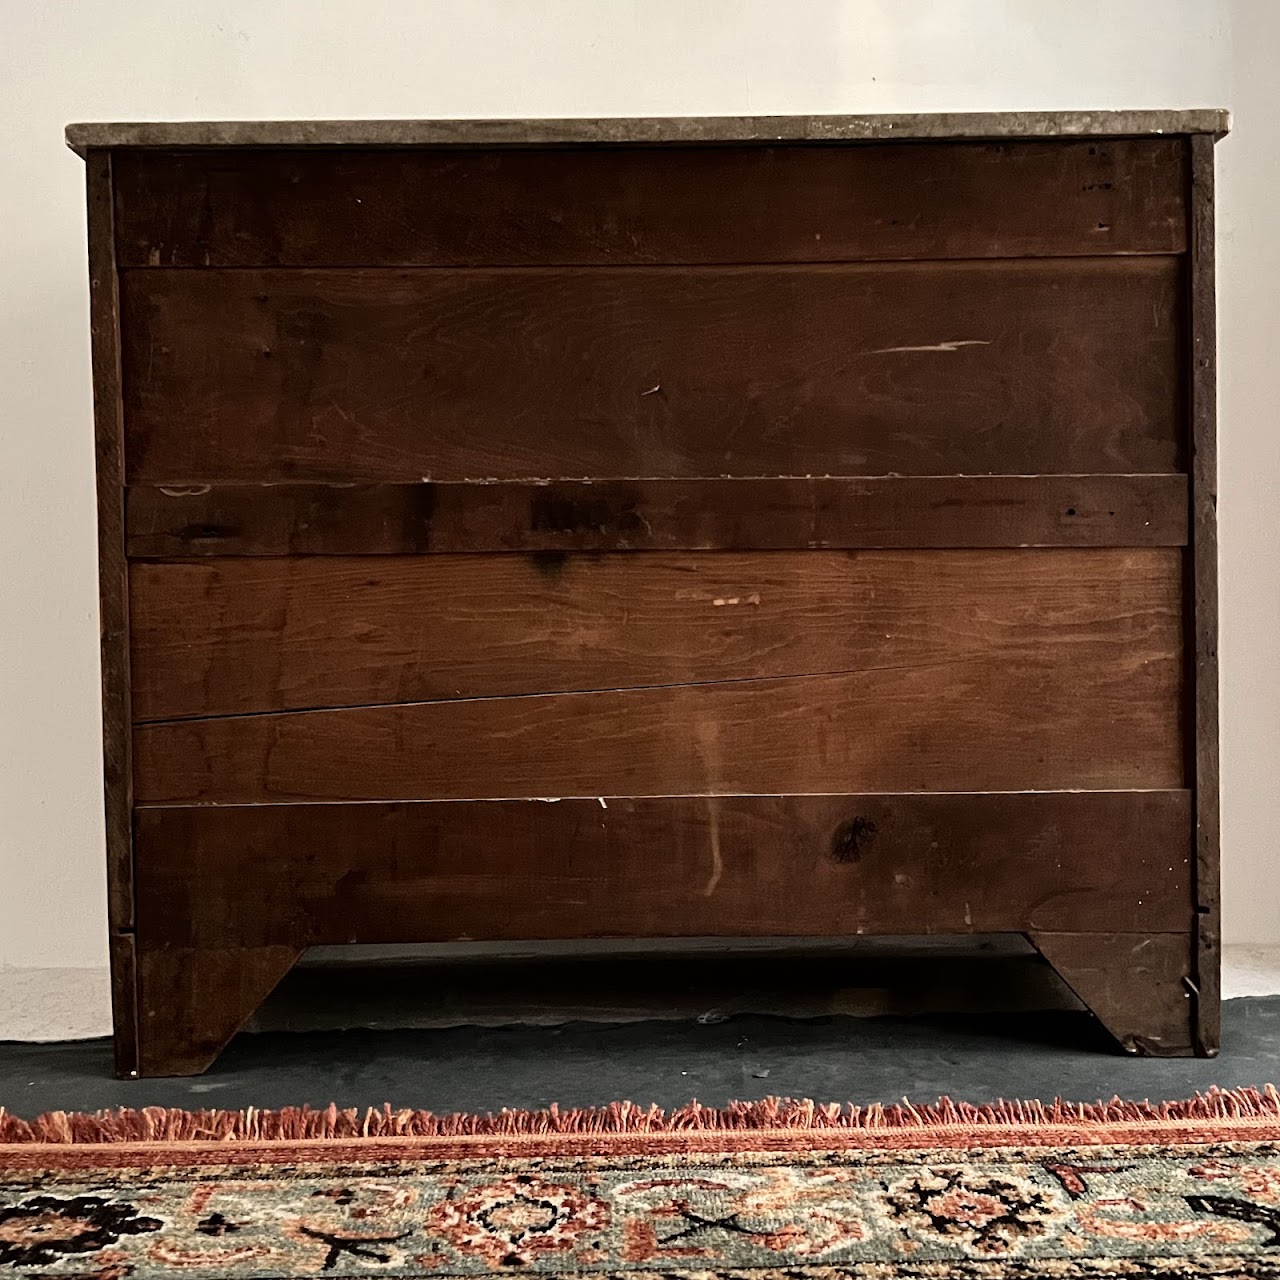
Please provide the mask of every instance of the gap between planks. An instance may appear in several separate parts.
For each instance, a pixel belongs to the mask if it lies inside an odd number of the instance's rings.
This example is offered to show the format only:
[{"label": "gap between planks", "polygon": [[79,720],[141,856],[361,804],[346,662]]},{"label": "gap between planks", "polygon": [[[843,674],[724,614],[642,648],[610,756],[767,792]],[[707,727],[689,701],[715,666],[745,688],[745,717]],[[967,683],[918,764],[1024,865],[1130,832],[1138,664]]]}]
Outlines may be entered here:
[{"label": "gap between planks", "polygon": [[1189,794],[1190,788],[1137,787],[1133,788],[1054,788],[1014,790],[898,792],[794,792],[714,792],[620,793],[520,796],[430,797],[390,800],[374,798],[238,801],[151,801],[135,804],[135,811],[177,809],[243,809],[378,805],[395,807],[433,805],[586,803],[607,809],[609,801],[652,800],[730,800],[828,798],[860,800],[884,796],[973,797],[991,797],[1047,795],[1128,796]]},{"label": "gap between planks", "polygon": [[900,663],[808,672],[627,685],[580,689],[554,690],[514,694],[485,694],[397,701],[344,704],[148,719],[133,718],[133,726],[161,727],[185,724],[202,724],[220,721],[257,719],[269,716],[295,716],[454,704],[589,696],[604,694],[733,686],[768,682],[777,683],[876,673],[887,671],[928,669],[972,662],[988,655],[981,651],[969,654],[959,654],[931,662]]},{"label": "gap between planks", "polygon": [[1104,253],[1030,255],[1014,257],[975,257],[971,256],[916,258],[905,257],[789,260],[785,262],[762,261],[684,262],[677,259],[642,263],[631,262],[597,263],[452,264],[336,262],[296,264],[246,263],[211,266],[202,264],[156,265],[131,264],[119,267],[120,276],[174,273],[320,273],[337,271],[371,273],[487,273],[500,274],[638,272],[733,272],[838,270],[926,270],[937,266],[987,268],[1014,270],[1042,264],[1111,263],[1119,271],[1135,260],[1184,259],[1188,251],[1160,250],[1126,250]]}]

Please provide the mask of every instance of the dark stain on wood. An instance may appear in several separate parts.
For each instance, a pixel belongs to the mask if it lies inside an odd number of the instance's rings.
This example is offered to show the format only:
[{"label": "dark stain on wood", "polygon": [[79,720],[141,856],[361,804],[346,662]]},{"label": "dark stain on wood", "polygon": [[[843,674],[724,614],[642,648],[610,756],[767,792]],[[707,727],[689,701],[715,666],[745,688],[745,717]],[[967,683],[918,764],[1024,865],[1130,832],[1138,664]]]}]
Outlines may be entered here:
[{"label": "dark stain on wood", "polygon": [[878,830],[876,823],[868,818],[854,817],[839,827],[834,835],[831,846],[831,856],[836,862],[844,864],[858,862]]}]

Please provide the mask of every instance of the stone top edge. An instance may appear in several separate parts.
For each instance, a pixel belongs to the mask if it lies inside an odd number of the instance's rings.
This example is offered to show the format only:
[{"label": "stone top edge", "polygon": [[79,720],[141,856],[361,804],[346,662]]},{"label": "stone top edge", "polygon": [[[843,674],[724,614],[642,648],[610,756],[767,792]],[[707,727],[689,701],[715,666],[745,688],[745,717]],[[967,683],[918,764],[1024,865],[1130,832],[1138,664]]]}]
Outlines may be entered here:
[{"label": "stone top edge", "polygon": [[1210,134],[1226,134],[1231,118],[1225,109],[1202,108],[1183,110],[1136,110],[788,116],[434,120],[258,121],[115,123],[73,123],[65,129],[66,144],[80,155],[97,148],[161,148],[256,147],[543,146],[585,144],[684,144],[917,140],[981,140]]}]

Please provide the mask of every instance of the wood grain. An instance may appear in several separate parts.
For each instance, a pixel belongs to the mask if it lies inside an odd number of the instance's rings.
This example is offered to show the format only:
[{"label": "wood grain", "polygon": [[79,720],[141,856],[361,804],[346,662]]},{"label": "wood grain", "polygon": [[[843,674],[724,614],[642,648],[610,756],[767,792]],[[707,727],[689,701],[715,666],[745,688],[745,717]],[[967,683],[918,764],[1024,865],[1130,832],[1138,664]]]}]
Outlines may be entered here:
[{"label": "wood grain", "polygon": [[214,151],[120,153],[116,194],[120,259],[129,266],[530,265],[848,261],[874,259],[1042,256],[1181,252],[1185,247],[1185,150],[1178,138],[1016,143],[753,147],[358,150],[227,149]]},{"label": "wood grain", "polygon": [[144,803],[255,803],[299,800],[538,797],[847,791],[1166,788],[1186,785],[1182,709],[1183,657],[1179,628],[1123,618],[1077,626],[1070,613],[1082,595],[1071,594],[1059,619],[1046,620],[1038,649],[1011,664],[999,650],[970,648],[959,635],[952,652],[935,660],[887,664],[853,672],[626,690],[467,700],[168,722],[137,726],[134,737],[137,798]]},{"label": "wood grain", "polygon": [[1190,648],[1194,656],[1197,877],[1197,940],[1195,962],[1196,1048],[1203,1055],[1217,1054],[1220,1037],[1220,864],[1218,610],[1216,347],[1216,314],[1214,244],[1214,137],[1191,138],[1191,267],[1190,271],[1192,492],[1193,530],[1194,622]]},{"label": "wood grain", "polygon": [[1042,551],[651,553],[631,555],[254,558],[132,565],[130,578],[135,721],[300,709],[753,679],[827,672],[862,672],[984,663],[997,667],[1056,659],[1067,671],[1075,654],[1127,666],[1129,650],[1161,663],[1180,651],[1182,556],[1178,549],[1077,550]]},{"label": "wood grain", "polygon": [[743,549],[1103,546],[1180,546],[1188,542],[1188,478],[1172,475],[870,477],[857,479],[779,478],[524,483],[132,487],[126,493],[127,545],[132,559],[244,556]]},{"label": "wood grain", "polygon": [[198,1074],[206,1070],[242,1025],[299,958],[301,950],[286,946],[253,947],[243,938],[231,933],[219,947],[177,948],[156,944],[149,928],[139,934],[139,1013],[141,1053],[138,1074],[144,1077]]},{"label": "wood grain", "polygon": [[1185,445],[1180,326],[1184,310],[1181,261],[1174,256],[981,263],[715,268],[439,270],[135,270],[123,276],[125,401],[129,482],[180,485],[226,482],[439,480],[991,473],[1164,473],[1182,470]]},{"label": "wood grain", "polygon": [[138,975],[135,932],[111,929],[108,936],[113,1032],[113,1069],[117,1078],[132,1079],[139,1075]]},{"label": "wood grain", "polygon": [[139,916],[152,947],[218,949],[233,939],[249,947],[384,942],[605,937],[748,936],[815,937],[861,934],[965,933],[1070,928],[1087,917],[1097,929],[1187,930],[1192,913],[1190,796],[1184,791],[999,794],[740,796],[598,800],[147,808],[138,812]]},{"label": "wood grain", "polygon": [[1193,935],[1184,931],[1163,933],[1131,927],[1125,931],[1031,932],[1027,936],[1126,1052],[1146,1056],[1186,1056],[1198,1051],[1190,975],[1193,955]]}]

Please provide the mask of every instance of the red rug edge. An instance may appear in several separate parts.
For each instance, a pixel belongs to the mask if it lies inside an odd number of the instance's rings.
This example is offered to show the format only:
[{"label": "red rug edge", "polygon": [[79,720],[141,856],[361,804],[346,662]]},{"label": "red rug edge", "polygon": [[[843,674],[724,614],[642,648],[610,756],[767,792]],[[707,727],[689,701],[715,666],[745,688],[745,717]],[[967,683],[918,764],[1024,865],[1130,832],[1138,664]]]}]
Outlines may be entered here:
[{"label": "red rug edge", "polygon": [[1137,1142],[1144,1127],[1192,1132],[1203,1127],[1207,1138],[1258,1122],[1280,1126],[1280,1092],[1269,1084],[1257,1088],[1211,1089],[1185,1100],[1160,1102],[1113,1099],[1091,1103],[1021,1100],[972,1105],[943,1097],[933,1104],[856,1105],[772,1097],[715,1108],[693,1102],[670,1111],[623,1102],[588,1108],[503,1111],[484,1114],[440,1114],[416,1110],[290,1107],[277,1110],[187,1110],[153,1107],[85,1113],[50,1111],[27,1121],[0,1107],[0,1145],[108,1146],[117,1145],[331,1143],[481,1138],[505,1140],[694,1137],[705,1139],[773,1134],[809,1145],[812,1140],[862,1134],[877,1138],[955,1138],[971,1131],[1012,1141],[1040,1134],[1097,1142],[1119,1126],[1140,1131],[1125,1138]]}]

